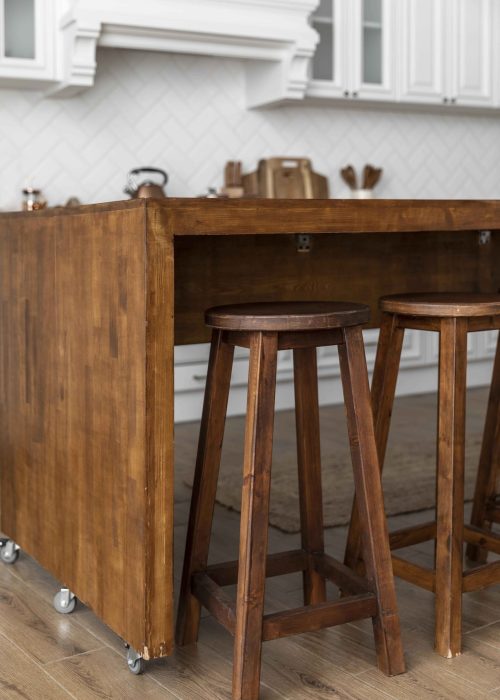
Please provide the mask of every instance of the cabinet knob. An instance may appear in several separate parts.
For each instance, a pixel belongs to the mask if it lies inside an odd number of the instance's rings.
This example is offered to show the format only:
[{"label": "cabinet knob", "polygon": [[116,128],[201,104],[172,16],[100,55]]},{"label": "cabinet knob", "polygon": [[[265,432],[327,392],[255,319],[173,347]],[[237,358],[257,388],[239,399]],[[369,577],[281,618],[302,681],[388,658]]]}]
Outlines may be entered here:
[{"label": "cabinet knob", "polygon": [[354,98],[358,98],[359,95],[358,92],[357,93],[356,91],[352,93],[352,97]]},{"label": "cabinet knob", "polygon": [[451,98],[451,102],[452,104],[456,104],[457,103],[457,99],[458,98],[455,97]]},{"label": "cabinet knob", "polygon": [[350,94],[348,90],[345,90],[343,94],[345,98],[349,97],[349,93]]},{"label": "cabinet knob", "polygon": [[448,99],[447,97],[443,97],[443,103],[447,104],[449,100]]}]

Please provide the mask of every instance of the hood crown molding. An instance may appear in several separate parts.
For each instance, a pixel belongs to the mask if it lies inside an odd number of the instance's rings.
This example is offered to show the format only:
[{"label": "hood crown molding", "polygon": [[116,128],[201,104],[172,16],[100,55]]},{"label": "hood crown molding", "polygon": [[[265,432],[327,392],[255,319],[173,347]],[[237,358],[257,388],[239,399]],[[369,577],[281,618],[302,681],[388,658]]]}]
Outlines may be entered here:
[{"label": "hood crown molding", "polygon": [[309,79],[309,65],[318,41],[318,35],[309,23],[309,17],[319,4],[319,0],[143,0],[139,3],[135,0],[72,0],[69,7],[62,15],[60,23],[61,46],[60,78],[51,95],[70,96],[92,86],[97,68],[96,57],[97,46],[193,54],[245,59],[247,78],[246,94],[248,107],[271,105],[289,99],[300,99],[304,98]]}]

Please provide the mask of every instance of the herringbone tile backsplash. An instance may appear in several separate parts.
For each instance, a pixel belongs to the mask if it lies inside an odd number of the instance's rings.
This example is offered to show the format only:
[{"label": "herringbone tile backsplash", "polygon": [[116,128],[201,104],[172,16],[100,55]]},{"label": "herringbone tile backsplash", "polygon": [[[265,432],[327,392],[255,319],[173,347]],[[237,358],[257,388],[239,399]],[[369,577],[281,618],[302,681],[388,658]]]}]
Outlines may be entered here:
[{"label": "herringbone tile backsplash", "polygon": [[209,185],[221,185],[223,165],[229,158],[242,160],[247,171],[254,168],[258,158],[276,155],[310,156],[317,170],[329,176],[334,197],[346,193],[338,173],[340,168],[350,162],[360,169],[367,161],[384,168],[384,177],[376,193],[381,197],[500,198],[500,115],[483,116],[327,106],[292,106],[251,112],[244,107],[244,72],[240,61],[108,49],[100,51],[96,87],[72,99],[48,99],[38,92],[18,90],[0,90],[0,209],[18,208],[21,188],[27,183],[42,187],[51,204],[59,204],[74,194],[84,202],[122,199],[127,170],[137,165],[154,165],[165,168],[170,176],[168,194],[186,196],[203,193]]}]

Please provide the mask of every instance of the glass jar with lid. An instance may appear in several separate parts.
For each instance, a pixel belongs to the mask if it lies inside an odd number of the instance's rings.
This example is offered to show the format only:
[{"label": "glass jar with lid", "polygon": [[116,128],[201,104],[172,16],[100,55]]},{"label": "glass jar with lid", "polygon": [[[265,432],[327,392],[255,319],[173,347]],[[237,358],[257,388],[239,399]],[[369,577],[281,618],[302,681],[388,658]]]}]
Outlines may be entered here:
[{"label": "glass jar with lid", "polygon": [[46,208],[47,203],[42,194],[41,190],[31,187],[27,187],[23,189],[23,198],[22,207],[23,211],[34,211]]}]

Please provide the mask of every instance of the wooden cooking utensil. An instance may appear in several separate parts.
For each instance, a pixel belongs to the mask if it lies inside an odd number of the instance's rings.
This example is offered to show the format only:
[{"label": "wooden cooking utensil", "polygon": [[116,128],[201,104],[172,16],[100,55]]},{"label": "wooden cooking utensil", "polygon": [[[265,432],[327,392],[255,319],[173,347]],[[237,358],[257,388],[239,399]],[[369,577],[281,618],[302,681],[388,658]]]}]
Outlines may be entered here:
[{"label": "wooden cooking utensil", "polygon": [[364,168],[363,173],[363,189],[373,189],[379,181],[383,171],[381,168],[376,168],[368,163]]},{"label": "wooden cooking utensil", "polygon": [[349,165],[341,169],[340,173],[342,178],[347,185],[353,190],[357,189],[357,178],[355,170],[352,165]]}]

